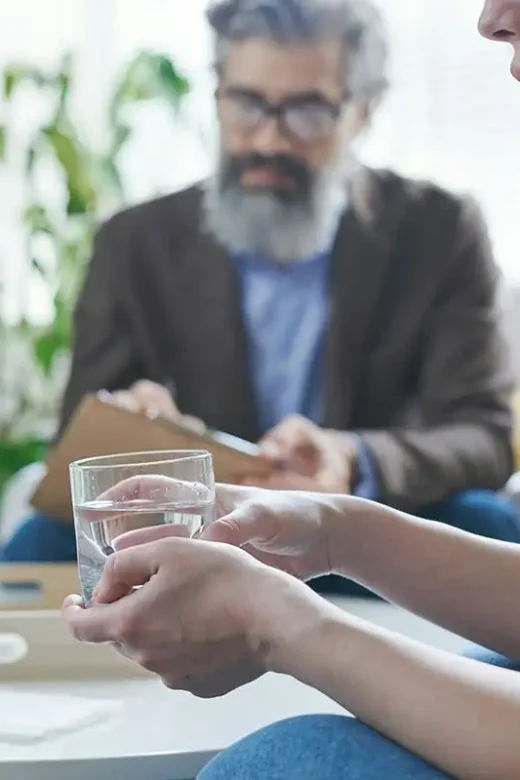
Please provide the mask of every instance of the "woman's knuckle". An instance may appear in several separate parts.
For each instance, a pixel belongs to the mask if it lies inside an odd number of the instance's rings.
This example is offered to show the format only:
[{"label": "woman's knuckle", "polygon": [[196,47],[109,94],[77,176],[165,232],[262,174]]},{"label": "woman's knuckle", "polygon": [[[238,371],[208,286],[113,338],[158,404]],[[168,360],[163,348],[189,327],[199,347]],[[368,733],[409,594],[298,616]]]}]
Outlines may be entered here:
[{"label": "woman's knuckle", "polygon": [[119,563],[119,554],[114,555],[110,555],[104,564],[102,576],[104,580],[105,579],[111,580],[115,575],[117,570],[116,567]]},{"label": "woman's knuckle", "polygon": [[133,645],[138,639],[141,632],[139,619],[132,615],[124,615],[116,620],[114,624],[114,635],[116,640],[124,644]]},{"label": "woman's knuckle", "polygon": [[254,498],[251,499],[248,503],[247,510],[250,516],[254,519],[260,518],[265,515],[268,510],[265,504],[260,498]]},{"label": "woman's knuckle", "polygon": [[72,625],[71,627],[71,631],[73,636],[77,641],[82,642],[84,639],[84,633],[82,629],[79,625]]},{"label": "woman's knuckle", "polygon": [[185,676],[180,675],[176,673],[169,673],[161,677],[163,683],[168,689],[173,690],[190,690],[189,683],[189,679]]},{"label": "woman's knuckle", "polygon": [[155,654],[152,649],[148,648],[140,651],[135,654],[134,659],[138,665],[150,672],[157,674],[160,670],[160,666],[157,658]]}]

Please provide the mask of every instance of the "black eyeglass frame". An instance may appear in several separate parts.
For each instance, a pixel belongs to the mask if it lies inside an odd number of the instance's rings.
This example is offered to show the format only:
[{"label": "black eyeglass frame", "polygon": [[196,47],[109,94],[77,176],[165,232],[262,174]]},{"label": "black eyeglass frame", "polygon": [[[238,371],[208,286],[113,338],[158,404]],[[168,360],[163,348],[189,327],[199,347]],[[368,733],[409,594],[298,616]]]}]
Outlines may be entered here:
[{"label": "black eyeglass frame", "polygon": [[[277,120],[281,132],[291,140],[310,145],[324,139],[332,133],[334,124],[338,122],[346,104],[351,100],[351,92],[345,91],[342,98],[338,103],[334,103],[319,95],[299,95],[287,98],[277,103],[272,103],[259,94],[235,88],[226,89],[220,86],[215,92],[216,102],[233,101],[237,107],[242,102],[249,101],[259,109],[259,115],[257,121],[247,128],[247,133],[251,135],[259,130],[263,124],[271,119]],[[287,113],[292,110],[309,107],[323,109],[329,112],[331,123],[330,130],[312,139],[307,139],[292,130],[290,124],[287,120]]]}]

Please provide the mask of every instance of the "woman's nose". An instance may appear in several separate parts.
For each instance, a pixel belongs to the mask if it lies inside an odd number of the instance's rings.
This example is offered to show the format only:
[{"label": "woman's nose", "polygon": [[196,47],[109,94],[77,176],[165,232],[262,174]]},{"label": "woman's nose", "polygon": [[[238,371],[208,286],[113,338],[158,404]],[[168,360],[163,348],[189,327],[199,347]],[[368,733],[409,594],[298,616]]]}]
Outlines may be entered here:
[{"label": "woman's nose", "polygon": [[487,0],[479,22],[479,28],[482,35],[488,39],[509,42],[520,40],[520,0]]}]

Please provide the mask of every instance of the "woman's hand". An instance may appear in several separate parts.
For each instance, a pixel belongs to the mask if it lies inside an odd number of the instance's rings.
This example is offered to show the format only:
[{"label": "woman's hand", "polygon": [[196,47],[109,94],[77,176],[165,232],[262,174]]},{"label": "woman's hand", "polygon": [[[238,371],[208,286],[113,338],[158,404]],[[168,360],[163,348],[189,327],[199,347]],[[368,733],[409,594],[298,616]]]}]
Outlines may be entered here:
[{"label": "woman's hand", "polygon": [[218,520],[203,530],[202,539],[241,547],[265,564],[275,567],[305,581],[334,572],[334,560],[335,532],[341,522],[335,497],[303,492],[283,492],[226,486],[219,486],[217,490]]},{"label": "woman's hand", "polygon": [[91,608],[85,610],[77,597],[68,598],[63,613],[76,639],[97,643],[113,642],[122,654],[159,676],[169,688],[187,690],[200,697],[220,696],[257,678],[267,671],[292,671],[276,668],[276,658],[296,658],[295,649],[305,643],[308,636],[319,634],[321,621],[331,607],[297,580],[260,563],[244,552],[229,546],[194,540],[172,538],[128,548],[116,553],[108,559]]},{"label": "woman's hand", "polygon": [[[261,562],[284,571],[304,581],[333,572],[335,568],[334,552],[337,547],[337,531],[347,523],[347,518],[343,516],[346,500],[358,505],[358,500],[309,493],[285,492],[222,485],[217,487],[217,520],[202,531],[200,539],[241,547]],[[114,544],[117,550],[178,535],[178,529],[168,526],[160,526],[127,533],[119,537]],[[153,488],[155,499],[160,500],[162,493],[166,498],[178,484],[167,478],[155,477],[148,481],[142,478],[133,478],[120,486],[125,492],[138,490],[141,498],[146,491]]]}]

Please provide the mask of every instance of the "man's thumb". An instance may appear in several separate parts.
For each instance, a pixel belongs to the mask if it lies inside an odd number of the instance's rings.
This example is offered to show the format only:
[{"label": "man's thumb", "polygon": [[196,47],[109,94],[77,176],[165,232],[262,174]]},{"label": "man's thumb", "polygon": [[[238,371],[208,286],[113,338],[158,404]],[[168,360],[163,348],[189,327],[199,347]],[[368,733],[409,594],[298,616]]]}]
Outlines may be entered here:
[{"label": "man's thumb", "polygon": [[266,438],[259,443],[259,452],[260,456],[272,461],[281,461],[283,453],[279,443],[272,439]]}]

